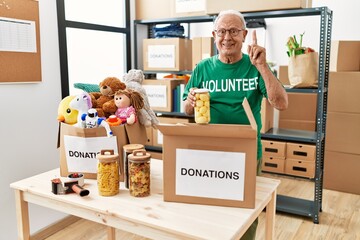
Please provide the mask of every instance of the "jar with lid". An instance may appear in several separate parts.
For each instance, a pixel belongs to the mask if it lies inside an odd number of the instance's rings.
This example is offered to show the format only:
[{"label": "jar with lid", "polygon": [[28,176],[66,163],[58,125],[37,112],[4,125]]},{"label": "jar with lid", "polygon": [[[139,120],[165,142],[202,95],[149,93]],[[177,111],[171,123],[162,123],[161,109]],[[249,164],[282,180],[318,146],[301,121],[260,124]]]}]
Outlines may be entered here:
[{"label": "jar with lid", "polygon": [[140,144],[127,144],[123,146],[123,154],[124,172],[124,183],[126,188],[128,189],[129,187],[129,182],[128,165],[128,156],[136,150],[144,149],[144,145]]},{"label": "jar with lid", "polygon": [[97,182],[99,195],[104,196],[111,196],[115,195],[119,193],[119,154],[114,154],[114,150],[101,150],[101,152],[97,154],[98,163],[97,168]]},{"label": "jar with lid", "polygon": [[198,89],[194,90],[196,99],[195,103],[194,112],[195,122],[199,124],[208,124],[210,121],[210,97],[209,90],[204,88],[202,89]]},{"label": "jar with lid", "polygon": [[128,156],[129,166],[129,187],[130,195],[136,197],[145,197],[150,195],[150,159],[151,155],[144,150],[134,150],[133,153]]}]

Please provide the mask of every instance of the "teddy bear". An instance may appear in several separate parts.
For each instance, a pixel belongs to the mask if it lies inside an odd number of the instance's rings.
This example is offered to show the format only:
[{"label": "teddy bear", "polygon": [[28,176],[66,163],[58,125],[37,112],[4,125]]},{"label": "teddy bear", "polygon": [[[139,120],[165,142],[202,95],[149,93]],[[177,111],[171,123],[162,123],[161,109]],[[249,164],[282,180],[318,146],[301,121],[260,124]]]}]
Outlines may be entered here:
[{"label": "teddy bear", "polygon": [[131,89],[137,92],[142,96],[144,104],[143,108],[139,110],[138,115],[139,122],[143,125],[147,127],[152,126],[153,128],[157,128],[156,125],[158,125],[159,121],[156,116],[152,109],[151,110],[149,102],[144,86],[143,88],[142,83],[144,79],[145,78],[143,73],[142,70],[132,69],[125,73],[122,80],[125,84],[127,89]]},{"label": "teddy bear", "polygon": [[126,88],[126,85],[119,79],[115,77],[108,77],[99,83],[100,92],[91,92],[90,94],[92,101],[92,107],[96,109],[99,117],[103,117],[107,118],[111,115],[112,115],[116,112],[117,108],[114,101],[114,95],[118,90],[122,90]]}]

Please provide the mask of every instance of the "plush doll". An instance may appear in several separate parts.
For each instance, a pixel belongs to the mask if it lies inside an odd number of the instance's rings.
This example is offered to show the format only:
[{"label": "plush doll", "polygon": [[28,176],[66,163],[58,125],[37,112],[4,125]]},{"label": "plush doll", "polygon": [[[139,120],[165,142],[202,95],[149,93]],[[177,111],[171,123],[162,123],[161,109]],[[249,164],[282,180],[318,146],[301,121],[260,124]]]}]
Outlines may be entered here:
[{"label": "plush doll", "polygon": [[100,92],[91,92],[90,95],[92,99],[93,108],[97,110],[99,118],[100,117],[104,117],[108,118],[109,116],[114,114],[117,109],[117,108],[114,102],[114,95],[116,91],[125,89],[126,85],[117,78],[115,77],[107,77],[99,84]]},{"label": "plush doll", "polygon": [[124,90],[120,90],[115,93],[114,100],[116,105],[118,109],[116,110],[115,114],[122,122],[122,124],[130,124],[128,125],[134,124],[137,120],[137,114],[139,110],[143,108],[144,104],[142,96],[137,92],[130,89],[126,89]]},{"label": "plush doll", "polygon": [[143,86],[142,87],[142,83],[144,79],[144,75],[142,71],[140,70],[134,69],[130,69],[123,77],[123,81],[126,85],[126,88],[131,89],[139,93],[142,97],[144,102],[144,106],[143,108],[139,110],[138,114],[139,122],[146,127],[151,126],[156,129],[156,125],[160,123],[159,122],[155,114],[151,108],[150,107],[149,101],[145,90]]},{"label": "plush doll", "polygon": [[75,98],[72,99],[69,104],[70,108],[74,109],[78,111],[77,119],[77,123],[74,125],[77,127],[84,127],[82,119],[82,115],[87,113],[90,108],[92,108],[92,104],[90,95],[86,92],[83,92],[83,93],[76,95]]},{"label": "plush doll", "polygon": [[68,96],[64,98],[63,98],[59,104],[58,109],[58,116],[57,118],[59,122],[63,122],[67,124],[73,125],[73,124],[77,123],[78,111],[70,107],[69,105],[71,101],[71,100],[75,98],[75,96]]}]

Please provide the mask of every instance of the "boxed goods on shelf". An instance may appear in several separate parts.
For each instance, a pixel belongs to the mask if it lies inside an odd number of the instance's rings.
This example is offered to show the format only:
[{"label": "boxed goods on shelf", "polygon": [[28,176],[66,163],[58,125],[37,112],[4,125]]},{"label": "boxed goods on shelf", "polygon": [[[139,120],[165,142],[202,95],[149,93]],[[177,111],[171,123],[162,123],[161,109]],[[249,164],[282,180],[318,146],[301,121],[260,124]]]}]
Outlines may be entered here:
[{"label": "boxed goods on shelf", "polygon": [[207,58],[214,55],[214,49],[213,45],[214,41],[213,37],[196,37],[192,38],[192,69],[194,69],[197,64],[203,59]]},{"label": "boxed goods on shelf", "polygon": [[[256,123],[253,119],[252,113],[248,104],[245,108],[250,120],[251,125],[211,124],[201,125],[193,123],[185,124],[161,124],[157,127],[163,134],[164,139],[163,146],[163,154],[164,166],[163,164],[164,184],[163,195],[165,201],[237,207],[254,208],[255,204],[256,173],[257,153],[257,130]],[[204,188],[204,186],[211,186],[211,188]]]},{"label": "boxed goods on shelf", "polygon": [[288,141],[286,148],[286,158],[288,159],[292,159],[310,161],[315,162],[316,154],[316,146],[314,145],[305,144],[293,143],[289,143]]},{"label": "boxed goods on shelf", "polygon": [[292,129],[302,130],[315,131],[316,122],[317,100],[317,93],[296,93],[288,92],[288,99],[289,105],[287,109],[283,111],[279,111],[279,128],[283,128]]},{"label": "boxed goods on shelf", "polygon": [[283,85],[290,85],[289,79],[288,76],[288,66],[286,65],[283,65],[279,66],[279,67],[277,76],[280,81]]},{"label": "boxed goods on shelf", "polygon": [[330,62],[330,71],[360,71],[360,41],[332,41],[331,43]]},{"label": "boxed goods on shelf", "polygon": [[274,120],[274,109],[270,104],[266,98],[263,98],[261,108],[261,115],[262,127],[260,132],[263,133],[265,133],[272,128],[273,128]]},{"label": "boxed goods on shelf", "polygon": [[360,166],[360,154],[355,154],[345,153],[325,150],[324,175],[324,188],[328,189],[356,194],[360,194],[360,176],[359,172]]},{"label": "boxed goods on shelf", "polygon": [[157,111],[172,112],[173,110],[173,91],[177,86],[181,84],[185,84],[185,80],[173,79],[160,79],[156,80],[144,80],[142,84],[146,91],[149,100],[150,106],[152,110]]},{"label": "boxed goods on shelf", "polygon": [[184,71],[192,69],[192,43],[190,39],[180,38],[160,38],[156,39],[143,39],[143,67],[145,71]]},{"label": "boxed goods on shelf", "polygon": [[301,8],[308,8],[312,6],[312,0],[289,0],[285,1],[281,0],[271,0],[263,1],[257,0],[249,1],[245,0],[229,1],[206,0],[206,14],[216,14],[225,9],[232,9],[237,10],[243,12],[264,11],[271,10],[290,9]]},{"label": "boxed goods on shelf", "polygon": [[289,175],[304,177],[310,178],[314,178],[315,176],[315,165],[313,161],[306,161],[294,159],[286,159],[285,162],[285,173]]},{"label": "boxed goods on shelf", "polygon": [[268,156],[273,157],[285,159],[286,155],[286,142],[274,141],[266,140],[262,140],[262,151],[264,156]]},{"label": "boxed goods on shelf", "polygon": [[326,150],[333,151],[348,153],[356,154],[360,154],[359,142],[360,136],[360,114],[358,113],[329,112],[328,112],[327,116],[328,118],[326,128],[327,133],[326,138]]},{"label": "boxed goods on shelf", "polygon": [[[358,72],[330,72],[329,77],[329,83],[328,112],[339,112],[356,113],[360,113],[360,95],[357,93],[360,88],[360,71]],[[360,55],[357,56],[360,58]]]},{"label": "boxed goods on shelf", "polygon": [[278,173],[284,173],[285,171],[285,161],[287,161],[283,158],[279,158],[267,156],[263,156],[262,161],[262,171]]}]

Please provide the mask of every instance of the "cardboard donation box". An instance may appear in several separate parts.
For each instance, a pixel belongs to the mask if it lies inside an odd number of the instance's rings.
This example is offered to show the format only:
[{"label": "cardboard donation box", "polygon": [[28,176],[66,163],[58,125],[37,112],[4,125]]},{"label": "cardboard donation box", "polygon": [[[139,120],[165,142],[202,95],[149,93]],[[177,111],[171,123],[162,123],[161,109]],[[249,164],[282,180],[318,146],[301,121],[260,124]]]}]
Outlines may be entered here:
[{"label": "cardboard donation box", "polygon": [[163,171],[164,201],[224,206],[254,208],[255,204],[256,177],[257,155],[257,127],[248,103],[244,101],[244,105],[251,125],[210,124],[204,125],[199,125],[194,123],[182,124],[161,124],[157,127],[162,133],[164,138],[163,145]]},{"label": "cardboard donation box", "polygon": [[158,38],[156,39],[143,39],[143,60],[144,70],[149,71],[175,71],[192,70],[192,43],[190,39],[178,38]]},{"label": "cardboard donation box", "polygon": [[173,91],[177,86],[181,84],[185,84],[185,80],[175,79],[161,79],[156,80],[144,80],[142,84],[145,90],[148,97],[150,106],[152,110],[156,111],[160,111],[169,112],[173,111],[174,101]]},{"label": "cardboard donation box", "polygon": [[131,125],[112,126],[111,129],[114,136],[110,137],[107,137],[105,128],[101,127],[95,128],[79,128],[61,122],[59,126],[58,147],[60,150],[60,176],[65,177],[74,172],[83,173],[85,178],[92,179],[96,179],[97,173],[97,160],[96,156],[101,150],[108,149],[113,149],[115,154],[119,154],[119,160],[120,180],[123,181],[123,145],[130,143],[145,144],[147,139],[145,127],[138,123]]}]

